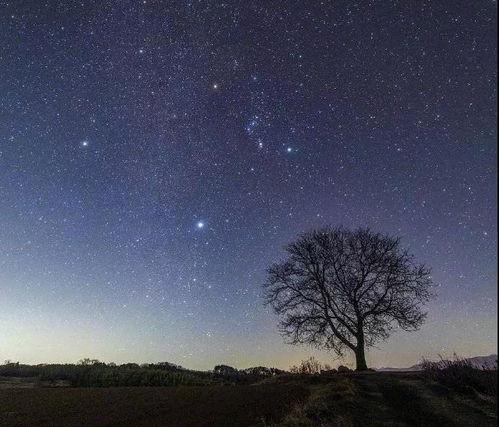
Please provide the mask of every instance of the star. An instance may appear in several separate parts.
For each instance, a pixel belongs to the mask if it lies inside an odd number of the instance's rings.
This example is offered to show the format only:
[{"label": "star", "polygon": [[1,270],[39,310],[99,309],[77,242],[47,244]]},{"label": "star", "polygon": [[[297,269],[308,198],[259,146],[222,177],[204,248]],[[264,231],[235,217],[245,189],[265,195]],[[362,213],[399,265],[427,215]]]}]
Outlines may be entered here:
[{"label": "star", "polygon": [[[13,315],[29,342],[31,322],[50,320],[52,307],[70,305],[75,311],[62,318],[61,353],[51,348],[38,356],[35,347],[23,350],[24,361],[74,360],[89,352],[83,341],[76,346],[63,332],[64,324],[76,331],[87,315],[99,317],[111,294],[117,313],[106,311],[106,323],[95,328],[95,346],[89,350],[98,358],[152,360],[167,356],[174,361],[196,348],[196,340],[209,330],[214,341],[206,346],[207,358],[195,353],[192,368],[213,368],[220,343],[251,350],[240,366],[262,363],[259,355],[286,368],[301,356],[277,340],[257,355],[247,342],[267,342],[269,328],[252,328],[243,315],[267,316],[261,300],[256,298],[270,262],[284,255],[281,246],[304,232],[329,225],[368,228],[397,237],[435,270],[441,297],[428,312],[435,322],[422,329],[411,348],[429,355],[442,346],[471,354],[474,347],[493,350],[493,322],[476,335],[468,325],[495,315],[496,252],[495,183],[496,125],[495,2],[483,0],[477,8],[454,8],[451,13],[431,1],[417,9],[380,1],[371,25],[365,25],[371,2],[312,2],[304,15],[302,8],[283,8],[276,2],[259,2],[258,11],[228,2],[220,3],[220,9],[203,8],[198,1],[168,2],[144,0],[120,2],[98,14],[80,4],[97,2],[64,2],[64,21],[85,23],[73,26],[46,18],[45,1],[5,2],[10,33],[22,35],[22,52],[42,51],[40,61],[20,52],[19,37],[7,37],[2,48],[2,81],[9,95],[1,101],[0,162],[8,160],[9,167],[1,169],[0,211],[15,214],[2,216],[1,269],[17,280],[15,300],[0,299],[0,311]],[[390,362],[404,367],[417,362],[421,355],[398,351],[398,338],[385,348]],[[107,326],[116,326],[116,333],[139,339],[120,344],[127,349],[137,346],[130,355],[103,341]],[[460,322],[462,342],[451,342],[443,321],[460,317],[466,307],[470,321]],[[227,321],[241,326],[241,334],[223,338]],[[123,324],[120,312],[129,311],[143,321]],[[2,352],[18,355],[14,340]],[[32,21],[44,20],[44,38]],[[237,363],[233,348],[223,358]],[[64,284],[64,292],[54,292],[54,283]],[[378,349],[372,363],[384,363]],[[460,307],[439,311],[439,304]],[[273,25],[258,25],[260,16]],[[196,327],[196,334],[180,333]],[[150,338],[154,345],[141,348]],[[71,56],[71,67],[62,59]]]}]

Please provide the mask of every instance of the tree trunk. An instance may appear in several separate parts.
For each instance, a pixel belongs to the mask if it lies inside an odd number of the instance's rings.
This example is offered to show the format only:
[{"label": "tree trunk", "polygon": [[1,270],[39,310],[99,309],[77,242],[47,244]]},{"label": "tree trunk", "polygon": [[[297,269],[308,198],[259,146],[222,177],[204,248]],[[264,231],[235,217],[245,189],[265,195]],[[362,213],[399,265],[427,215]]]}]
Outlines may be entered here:
[{"label": "tree trunk", "polygon": [[355,350],[356,362],[356,371],[368,370],[367,365],[365,357],[365,344],[363,330],[363,326],[361,322],[359,322],[358,329],[359,333],[357,337],[357,345]]},{"label": "tree trunk", "polygon": [[356,369],[357,371],[368,370],[367,365],[365,357],[364,345],[360,346],[358,346],[355,351],[356,361]]}]

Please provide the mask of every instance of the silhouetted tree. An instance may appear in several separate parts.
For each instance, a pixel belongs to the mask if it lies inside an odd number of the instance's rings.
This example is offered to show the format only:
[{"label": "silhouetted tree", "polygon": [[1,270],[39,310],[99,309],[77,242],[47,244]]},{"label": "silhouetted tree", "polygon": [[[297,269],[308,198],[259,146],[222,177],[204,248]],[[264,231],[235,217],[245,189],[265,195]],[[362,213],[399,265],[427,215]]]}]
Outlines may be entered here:
[{"label": "silhouetted tree", "polygon": [[288,258],[284,261],[273,265],[269,268],[267,281],[264,285],[266,303],[281,317],[280,326],[281,333],[293,344],[303,343],[335,351],[339,356],[346,347],[355,353],[357,370],[366,370],[365,348],[382,339],[386,339],[394,325],[406,330],[418,330],[426,316],[421,307],[432,295],[430,291],[431,281],[429,268],[415,263],[412,256],[400,248],[399,239],[362,229],[351,231],[341,227],[327,227],[301,235],[287,247]]},{"label": "silhouetted tree", "polygon": [[255,376],[271,376],[272,374],[271,369],[266,367],[260,366],[255,366],[257,367],[252,367],[244,369],[242,372],[245,374]]},{"label": "silhouetted tree", "polygon": [[230,366],[224,365],[216,365],[214,368],[213,372],[218,375],[230,377],[228,376],[236,376],[240,373],[237,369]]},{"label": "silhouetted tree", "polygon": [[79,365],[88,366],[101,364],[104,362],[101,362],[97,359],[84,358],[84,359],[79,360],[78,363]]}]

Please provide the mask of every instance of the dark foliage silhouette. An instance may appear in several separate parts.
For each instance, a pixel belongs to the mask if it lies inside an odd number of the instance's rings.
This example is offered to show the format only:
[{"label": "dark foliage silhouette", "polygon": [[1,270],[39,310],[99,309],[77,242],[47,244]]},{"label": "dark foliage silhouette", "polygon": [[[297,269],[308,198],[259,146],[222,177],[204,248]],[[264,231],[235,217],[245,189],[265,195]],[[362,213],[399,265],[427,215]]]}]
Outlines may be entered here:
[{"label": "dark foliage silhouette", "polygon": [[129,363],[118,365],[111,363],[107,364],[94,359],[84,359],[75,364],[52,364],[26,365],[10,362],[0,366],[0,376],[25,377],[36,377],[43,381],[66,381],[73,386],[94,387],[125,386],[164,386],[187,385],[202,385],[210,381],[210,373],[191,371],[176,365],[165,362],[156,364],[147,364],[139,365],[135,363]]},{"label": "dark foliage silhouette", "polygon": [[424,359],[422,364],[423,370],[423,376],[428,380],[437,382],[449,388],[465,394],[471,394],[477,392],[492,396],[497,396],[498,378],[496,369],[491,369],[487,366],[482,366],[481,369],[475,366],[469,361],[454,355],[454,360],[447,360],[443,358],[438,362],[429,361]]},{"label": "dark foliage silhouette", "polygon": [[313,357],[309,357],[308,359],[301,361],[299,365],[295,365],[290,367],[289,371],[292,373],[301,374],[319,374],[327,372],[331,372],[333,371],[330,365],[326,364],[323,364],[317,360]]},{"label": "dark foliage silhouette", "polygon": [[118,365],[114,363],[105,363],[95,359],[82,359],[76,364],[50,364],[28,365],[7,361],[0,367],[0,377],[12,377],[37,378],[42,381],[66,381],[72,386],[95,387],[126,386],[165,386],[188,385],[202,385],[226,383],[249,384],[265,378],[284,373],[285,371],[275,368],[270,368],[259,366],[240,370],[226,365],[217,365],[212,372],[190,370],[178,365],[167,362],[139,364],[129,363]]}]

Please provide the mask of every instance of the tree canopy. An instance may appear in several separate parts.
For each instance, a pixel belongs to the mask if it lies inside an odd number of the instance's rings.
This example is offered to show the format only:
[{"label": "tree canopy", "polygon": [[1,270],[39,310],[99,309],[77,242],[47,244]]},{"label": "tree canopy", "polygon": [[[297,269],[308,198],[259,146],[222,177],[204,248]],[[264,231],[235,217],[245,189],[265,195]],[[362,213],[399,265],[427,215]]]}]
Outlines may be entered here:
[{"label": "tree canopy", "polygon": [[432,297],[430,270],[425,265],[416,263],[410,254],[400,246],[400,239],[362,228],[352,231],[342,227],[326,227],[300,235],[297,240],[286,247],[287,259],[268,268],[268,278],[264,285],[265,301],[280,317],[280,330],[291,344],[307,344],[335,351],[340,356],[346,347],[356,354],[357,370],[367,369],[364,349],[388,337],[394,326],[409,331],[418,329],[427,317],[422,306]]}]

